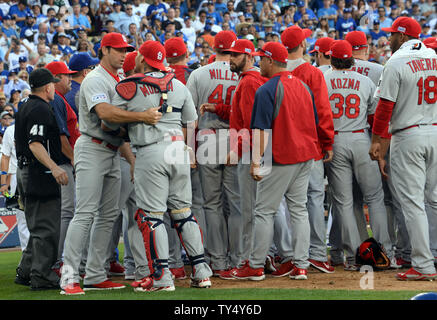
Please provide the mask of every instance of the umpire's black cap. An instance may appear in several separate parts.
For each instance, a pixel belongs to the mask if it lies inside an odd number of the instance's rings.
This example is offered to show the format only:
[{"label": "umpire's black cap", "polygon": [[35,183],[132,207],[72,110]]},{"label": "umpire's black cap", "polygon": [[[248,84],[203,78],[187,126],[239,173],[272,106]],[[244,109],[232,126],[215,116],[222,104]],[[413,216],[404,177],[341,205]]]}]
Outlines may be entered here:
[{"label": "umpire's black cap", "polygon": [[29,76],[29,83],[31,88],[33,89],[41,87],[51,82],[56,83],[60,81],[60,79],[54,77],[53,75],[48,69],[44,68],[39,68],[32,71]]}]

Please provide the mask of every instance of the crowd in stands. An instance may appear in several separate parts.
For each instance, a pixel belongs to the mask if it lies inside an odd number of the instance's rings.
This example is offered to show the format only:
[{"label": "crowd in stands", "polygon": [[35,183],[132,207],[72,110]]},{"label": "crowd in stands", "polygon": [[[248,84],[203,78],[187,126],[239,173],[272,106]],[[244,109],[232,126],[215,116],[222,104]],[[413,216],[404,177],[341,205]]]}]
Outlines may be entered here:
[{"label": "crowd in stands", "polygon": [[[383,64],[391,55],[387,34],[380,29],[389,26],[398,16],[410,16],[420,22],[423,31],[421,37],[426,38],[437,34],[437,4],[432,0],[300,0],[295,1],[273,0],[171,0],[164,2],[160,0],[14,0],[8,1],[0,0],[0,92],[0,104],[4,95],[8,104],[16,108],[19,101],[28,95],[30,88],[27,82],[29,74],[34,69],[55,60],[68,61],[75,52],[87,52],[93,57],[97,58],[101,37],[108,32],[120,32],[126,36],[129,43],[138,48],[143,42],[151,39],[163,42],[172,37],[183,37],[191,54],[188,65],[194,68],[206,64],[213,53],[212,47],[214,35],[221,30],[233,30],[239,38],[252,40],[256,48],[261,48],[266,41],[280,41],[280,34],[286,28],[295,24],[312,30],[312,36],[307,38],[308,52],[314,45],[315,41],[319,38],[328,36],[337,39],[343,39],[346,33],[355,30],[361,30],[367,34],[370,51],[369,60]],[[307,54],[308,60],[313,58]]]}]

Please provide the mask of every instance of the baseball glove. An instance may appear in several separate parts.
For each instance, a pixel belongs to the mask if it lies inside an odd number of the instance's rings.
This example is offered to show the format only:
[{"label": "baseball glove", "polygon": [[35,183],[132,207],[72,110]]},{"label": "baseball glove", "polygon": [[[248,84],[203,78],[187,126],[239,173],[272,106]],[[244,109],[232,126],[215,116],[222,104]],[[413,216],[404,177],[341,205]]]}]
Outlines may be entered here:
[{"label": "baseball glove", "polygon": [[357,249],[356,256],[356,263],[362,265],[369,265],[373,267],[377,270],[384,270],[390,268],[390,260],[387,255],[385,250],[381,243],[378,242],[372,237],[363,242]]}]

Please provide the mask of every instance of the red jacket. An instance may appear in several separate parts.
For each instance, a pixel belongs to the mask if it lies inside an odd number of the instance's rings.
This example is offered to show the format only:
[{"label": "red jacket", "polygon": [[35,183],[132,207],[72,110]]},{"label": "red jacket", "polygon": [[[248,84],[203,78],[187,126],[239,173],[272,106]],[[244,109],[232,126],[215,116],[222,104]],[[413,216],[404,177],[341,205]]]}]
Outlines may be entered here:
[{"label": "red jacket", "polygon": [[80,133],[76,114],[63,95],[57,91],[56,92],[64,101],[66,106],[67,116],[67,127],[70,134],[69,140],[70,144],[73,149],[77,139],[78,139],[81,134]]},{"label": "red jacket", "polygon": [[[232,104],[229,119],[230,129],[235,129],[237,132],[242,129],[246,129],[250,130],[253,106],[256,90],[268,80],[268,78],[262,77],[259,71],[253,70],[248,71],[244,72],[240,75],[240,79],[232,100]],[[243,147],[248,145],[242,143],[242,137],[240,136],[238,140],[238,153],[241,158],[242,153],[250,151]]]},{"label": "red jacket", "polygon": [[319,160],[323,158],[325,151],[332,150],[332,146],[334,142],[334,129],[332,112],[329,100],[327,86],[322,72],[317,68],[307,63],[305,63],[290,72],[309,86],[313,93],[319,122],[317,128],[317,132],[319,144],[318,148],[319,152],[319,157],[315,158],[315,160]]}]

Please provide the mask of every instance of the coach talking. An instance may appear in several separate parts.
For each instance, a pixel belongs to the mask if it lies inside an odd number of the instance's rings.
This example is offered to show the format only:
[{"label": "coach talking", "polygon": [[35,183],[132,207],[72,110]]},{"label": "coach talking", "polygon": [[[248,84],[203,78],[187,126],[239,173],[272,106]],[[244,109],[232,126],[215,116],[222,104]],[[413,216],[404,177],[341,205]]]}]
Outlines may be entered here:
[{"label": "coach talking", "polygon": [[48,102],[54,99],[55,90],[54,83],[59,82],[47,68],[35,69],[30,75],[29,80],[32,92],[28,99],[20,108],[16,116],[15,135],[18,166],[17,172],[18,188],[24,207],[26,220],[30,234],[29,242],[23,253],[17,270],[16,283],[30,286],[32,290],[59,289],[59,277],[51,269],[56,260],[57,256],[60,228],[60,212],[61,208],[60,185],[66,185],[68,181],[67,173],[57,165],[61,159],[61,145],[58,126],[52,109]]}]

